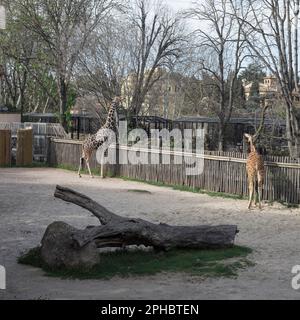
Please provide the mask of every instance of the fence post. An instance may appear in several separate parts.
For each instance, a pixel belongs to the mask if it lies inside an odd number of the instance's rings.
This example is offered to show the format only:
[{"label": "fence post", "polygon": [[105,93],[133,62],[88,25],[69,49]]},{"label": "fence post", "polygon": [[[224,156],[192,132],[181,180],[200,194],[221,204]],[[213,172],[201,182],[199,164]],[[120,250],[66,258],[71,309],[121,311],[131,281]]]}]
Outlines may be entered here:
[{"label": "fence post", "polygon": [[114,169],[115,169],[113,174],[114,176],[115,177],[120,175],[120,147],[119,143],[116,143],[116,151],[115,149],[116,155],[116,164],[114,165]]},{"label": "fence post", "polygon": [[17,166],[28,166],[32,165],[33,161],[33,130],[31,129],[19,129],[17,135],[17,145],[16,162]]},{"label": "fence post", "polygon": [[49,167],[51,167],[51,147],[52,139],[51,137],[47,137],[46,140],[47,141],[46,144],[47,151],[46,156],[46,162]]},{"label": "fence post", "polygon": [[0,130],[0,166],[10,166],[11,164],[11,130]]}]

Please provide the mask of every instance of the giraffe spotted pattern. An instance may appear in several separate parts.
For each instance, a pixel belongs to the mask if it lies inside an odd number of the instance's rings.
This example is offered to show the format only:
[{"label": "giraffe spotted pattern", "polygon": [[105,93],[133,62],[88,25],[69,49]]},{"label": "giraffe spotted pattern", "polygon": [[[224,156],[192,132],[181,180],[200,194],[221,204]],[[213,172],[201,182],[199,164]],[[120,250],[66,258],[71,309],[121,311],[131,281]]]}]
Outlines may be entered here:
[{"label": "giraffe spotted pattern", "polygon": [[[249,202],[248,209],[250,210],[251,208],[255,191],[257,191],[259,207],[261,209],[262,192],[264,184],[265,177],[265,173],[264,160],[262,156],[257,151],[255,146],[253,142],[253,137],[248,134],[244,134],[247,140],[250,145],[251,150],[247,160],[246,168],[248,177],[249,189]],[[255,189],[257,185],[257,190]]]},{"label": "giraffe spotted pattern", "polygon": [[117,134],[116,112],[120,102],[120,98],[115,98],[110,107],[107,118],[106,123],[101,127],[97,133],[92,135],[83,142],[82,149],[82,155],[80,160],[80,164],[78,174],[81,178],[81,172],[84,161],[86,162],[89,173],[92,178],[93,176],[91,172],[89,161],[94,151],[98,150],[102,146],[104,145],[108,146],[114,142],[115,142],[116,132]]}]

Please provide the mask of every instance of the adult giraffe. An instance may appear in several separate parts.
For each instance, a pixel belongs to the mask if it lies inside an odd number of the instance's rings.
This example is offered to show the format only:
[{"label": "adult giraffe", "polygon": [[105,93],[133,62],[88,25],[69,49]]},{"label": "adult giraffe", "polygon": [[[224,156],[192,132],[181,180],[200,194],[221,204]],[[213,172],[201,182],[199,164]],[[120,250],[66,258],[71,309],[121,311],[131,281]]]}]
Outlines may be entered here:
[{"label": "adult giraffe", "polygon": [[254,192],[257,186],[257,191],[259,206],[260,209],[262,209],[261,203],[262,197],[262,192],[264,184],[265,176],[264,160],[262,155],[258,152],[254,143],[254,137],[248,134],[245,134],[245,137],[250,145],[250,152],[248,156],[246,168],[248,177],[249,191],[249,200],[248,209],[250,210],[252,205]]},{"label": "adult giraffe", "polygon": [[249,201],[248,208],[250,211],[253,201],[254,191],[256,191],[258,197],[259,207],[262,210],[261,200],[262,202],[262,192],[265,180],[265,171],[264,160],[262,154],[257,150],[256,146],[256,142],[261,134],[264,128],[265,119],[266,115],[266,112],[269,107],[266,103],[262,111],[262,116],[260,126],[256,132],[253,136],[249,134],[244,134],[245,137],[250,146],[250,152],[248,156],[246,168],[248,178],[249,194]]},{"label": "adult giraffe", "polygon": [[93,178],[91,171],[89,162],[92,155],[94,151],[99,149],[104,143],[109,144],[114,143],[117,132],[117,110],[121,101],[121,97],[116,97],[111,104],[109,110],[106,122],[98,131],[98,132],[92,135],[83,142],[82,147],[82,154],[80,159],[80,163],[78,173],[78,174],[81,179],[81,172],[84,161],[86,161],[89,173],[91,178]]}]

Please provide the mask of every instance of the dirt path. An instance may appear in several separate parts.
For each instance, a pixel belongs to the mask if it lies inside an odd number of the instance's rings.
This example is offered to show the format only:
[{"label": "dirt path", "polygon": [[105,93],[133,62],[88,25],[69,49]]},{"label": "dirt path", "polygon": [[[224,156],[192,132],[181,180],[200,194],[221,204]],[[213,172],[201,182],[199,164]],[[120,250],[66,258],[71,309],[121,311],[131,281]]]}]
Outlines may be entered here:
[{"label": "dirt path", "polygon": [[[293,266],[300,263],[300,209],[290,210],[279,206],[265,207],[263,211],[254,210],[249,213],[246,209],[246,201],[223,199],[130,182],[114,179],[91,179],[85,176],[81,181],[74,173],[61,170],[43,169],[0,169],[0,265],[5,265],[7,272],[7,291],[0,291],[0,299],[189,299],[300,299],[300,291],[293,290],[291,286],[292,275],[291,270]],[[256,266],[240,272],[237,279],[203,279],[182,274],[163,274],[149,277],[124,279],[75,281],[44,277],[42,271],[29,267],[19,265],[15,262],[21,252],[38,244],[47,226],[55,220],[64,221],[78,227],[94,224],[98,224],[98,220],[79,207],[54,199],[53,195],[56,184],[68,186],[86,194],[120,215],[140,217],[155,222],[175,224],[238,224],[240,233],[237,239],[237,244],[249,246],[255,250],[250,259],[256,262]],[[148,190],[152,194],[127,192],[131,189]]]}]

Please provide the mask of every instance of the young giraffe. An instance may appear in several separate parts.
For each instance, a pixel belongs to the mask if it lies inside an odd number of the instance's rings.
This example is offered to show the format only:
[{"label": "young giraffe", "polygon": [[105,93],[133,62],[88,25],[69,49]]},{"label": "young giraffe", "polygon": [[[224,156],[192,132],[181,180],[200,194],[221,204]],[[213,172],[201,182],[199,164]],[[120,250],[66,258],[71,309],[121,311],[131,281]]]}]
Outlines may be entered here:
[{"label": "young giraffe", "polygon": [[249,187],[249,202],[248,209],[250,210],[252,205],[254,192],[257,185],[258,187],[257,192],[258,194],[259,208],[262,209],[261,203],[262,197],[262,191],[264,183],[265,175],[264,161],[262,155],[259,154],[254,144],[254,137],[248,134],[245,134],[245,137],[250,145],[250,153],[248,157],[246,169],[247,171]]},{"label": "young giraffe", "polygon": [[117,122],[116,117],[117,109],[121,101],[121,98],[117,97],[112,102],[109,110],[106,122],[98,131],[97,133],[92,135],[83,142],[82,149],[82,155],[80,159],[80,164],[78,174],[81,179],[81,172],[84,161],[86,161],[87,167],[91,178],[93,178],[90,167],[89,161],[94,151],[98,149],[105,143],[112,144],[114,136],[113,138],[112,132],[117,133]]}]

